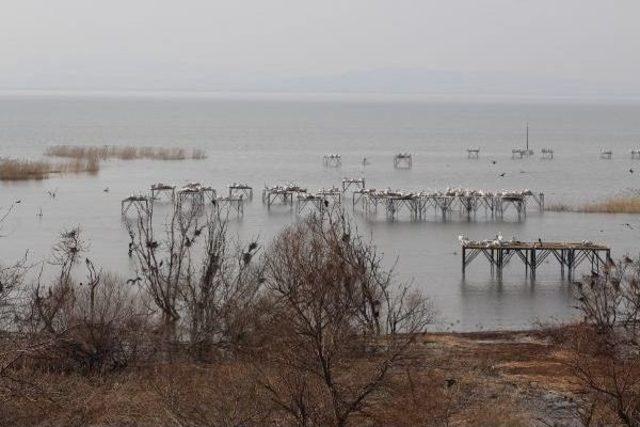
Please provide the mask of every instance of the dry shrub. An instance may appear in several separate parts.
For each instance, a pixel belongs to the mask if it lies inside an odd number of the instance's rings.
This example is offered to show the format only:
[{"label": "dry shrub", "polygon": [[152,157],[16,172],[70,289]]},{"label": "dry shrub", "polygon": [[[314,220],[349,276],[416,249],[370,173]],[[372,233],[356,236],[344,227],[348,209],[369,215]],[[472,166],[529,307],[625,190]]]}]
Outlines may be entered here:
[{"label": "dry shrub", "polygon": [[106,160],[110,159],[129,160],[143,159],[160,160],[184,160],[189,157],[193,159],[203,159],[207,157],[203,150],[195,149],[189,151],[182,148],[146,147],[122,146],[103,146],[97,147],[85,146],[55,145],[47,148],[45,155],[52,157],[59,157],[77,159],[95,159]]},{"label": "dry shrub", "polygon": [[62,234],[60,242],[55,248],[54,262],[60,269],[58,277],[51,285],[45,287],[39,282],[34,286],[26,324],[30,340],[29,365],[48,371],[69,371],[87,373],[109,371],[125,367],[133,360],[139,357],[144,339],[146,316],[132,291],[121,280],[97,270],[88,258],[83,259],[87,269],[86,281],[77,283],[70,275],[84,252],[85,244],[81,238],[79,229],[74,229]]},{"label": "dry shrub", "polygon": [[423,297],[393,282],[391,273],[381,268],[381,259],[372,245],[365,244],[358,236],[351,234],[349,225],[344,218],[312,217],[286,230],[277,238],[266,254],[266,292],[273,305],[262,331],[267,336],[260,349],[256,364],[261,373],[260,380],[290,424],[344,426],[355,417],[365,417],[373,401],[383,393],[393,370],[407,357],[410,346],[431,319],[430,307]]},{"label": "dry shrub", "polygon": [[583,387],[586,398],[580,410],[580,416],[586,425],[609,423],[613,419],[618,423],[634,426],[640,424],[640,265],[626,256],[622,261],[616,264],[611,264],[600,274],[593,273],[576,286],[578,307],[585,319],[573,329],[565,344],[570,353],[569,365],[578,384]]},{"label": "dry shrub", "polygon": [[[308,425],[387,424],[402,425],[448,419],[447,392],[439,375],[420,375],[405,368],[416,361],[410,349],[431,319],[431,308],[424,298],[392,280],[392,273],[383,269],[375,248],[352,233],[346,220],[330,216],[310,218],[284,231],[260,257],[257,243],[231,248],[226,238],[226,220],[194,210],[172,212],[161,236],[154,233],[152,207],[129,224],[133,254],[140,276],[125,283],[100,271],[85,256],[86,245],[78,228],[63,233],[51,259],[59,274],[48,286],[36,283],[17,327],[17,339],[0,342],[17,349],[7,361],[0,347],[0,400],[11,398],[8,404],[0,406],[0,419],[11,424],[85,425],[90,424],[211,425]],[[82,281],[75,280],[71,273],[84,263],[87,273]],[[410,416],[394,411],[391,405],[403,403]],[[420,405],[417,401],[430,396],[439,404]],[[408,395],[396,396],[413,386],[410,404]],[[133,291],[140,290],[144,296],[138,298]],[[150,310],[141,309],[140,298]]]}]

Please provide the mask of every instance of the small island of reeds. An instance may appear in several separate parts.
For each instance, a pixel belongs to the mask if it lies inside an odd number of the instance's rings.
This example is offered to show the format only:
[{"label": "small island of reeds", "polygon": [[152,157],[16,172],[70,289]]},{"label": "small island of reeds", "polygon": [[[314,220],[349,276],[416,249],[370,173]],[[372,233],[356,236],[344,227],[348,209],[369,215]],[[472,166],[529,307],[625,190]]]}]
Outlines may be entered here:
[{"label": "small island of reeds", "polygon": [[62,163],[54,163],[46,161],[37,161],[21,159],[0,159],[0,181],[14,181],[43,180],[48,178],[53,174],[83,173],[96,174],[100,168],[99,160],[95,157],[83,159],[77,159]]},{"label": "small island of reeds", "polygon": [[561,212],[594,213],[621,214],[636,214],[640,213],[640,196],[636,195],[623,195],[613,197],[600,201],[589,202],[579,205],[571,205],[563,203],[550,204],[544,209],[548,211]]},{"label": "small island of reeds", "polygon": [[101,146],[54,145],[47,148],[45,155],[51,157],[55,157],[79,159],[97,158],[101,160],[115,159],[122,160],[135,160],[139,159],[162,160],[180,160],[191,159],[200,160],[206,158],[206,154],[203,150],[197,149],[172,148],[166,147],[144,147],[122,146],[109,145]]}]

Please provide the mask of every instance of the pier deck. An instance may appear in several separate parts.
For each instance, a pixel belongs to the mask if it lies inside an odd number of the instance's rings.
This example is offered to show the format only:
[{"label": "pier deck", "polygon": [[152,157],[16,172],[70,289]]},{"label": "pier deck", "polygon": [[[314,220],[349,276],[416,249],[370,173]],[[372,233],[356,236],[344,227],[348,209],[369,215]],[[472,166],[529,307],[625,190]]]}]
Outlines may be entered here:
[{"label": "pier deck", "polygon": [[489,261],[492,271],[500,273],[514,256],[523,262],[526,272],[535,277],[536,270],[550,255],[558,261],[563,277],[566,268],[570,280],[572,278],[576,268],[585,261],[591,262],[591,271],[598,272],[601,267],[608,265],[611,261],[610,250],[608,246],[586,242],[579,243],[565,242],[532,242],[462,241],[462,272],[465,273],[467,267],[480,253]]}]

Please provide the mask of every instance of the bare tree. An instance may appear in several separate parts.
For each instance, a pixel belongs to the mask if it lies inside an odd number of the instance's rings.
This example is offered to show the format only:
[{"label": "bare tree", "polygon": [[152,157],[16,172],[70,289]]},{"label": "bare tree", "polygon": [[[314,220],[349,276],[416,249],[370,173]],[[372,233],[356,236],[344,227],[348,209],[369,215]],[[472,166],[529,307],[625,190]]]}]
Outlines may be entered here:
[{"label": "bare tree", "polygon": [[396,284],[392,279],[392,273],[384,270],[375,248],[352,233],[348,221],[336,215],[312,217],[284,231],[276,240],[265,256],[267,292],[273,305],[268,326],[268,338],[260,352],[263,384],[279,407],[300,425],[345,425],[356,415],[365,416],[369,402],[383,391],[391,371],[407,357],[411,343],[432,319],[430,306],[424,298],[407,287]]},{"label": "bare tree", "polygon": [[53,282],[45,285],[40,278],[34,286],[30,300],[30,315],[26,318],[30,340],[28,355],[36,365],[41,365],[49,369],[72,370],[91,372],[116,369],[126,366],[134,357],[142,341],[140,334],[144,333],[145,313],[141,311],[136,294],[120,279],[110,275],[103,275],[88,258],[83,258],[87,273],[84,281],[75,281],[71,274],[84,255],[87,246],[78,227],[61,234],[60,242],[54,247],[53,263],[59,270]]},{"label": "bare tree", "polygon": [[[4,330],[9,326],[7,322],[11,322],[16,313],[15,311],[19,292],[20,291],[24,280],[24,276],[28,269],[27,264],[27,252],[21,259],[5,265],[2,259],[0,262],[0,331]],[[4,224],[15,207],[15,203],[12,203],[4,212],[0,213],[0,238],[2,238],[1,232]]]},{"label": "bare tree", "polygon": [[153,203],[147,207],[139,207],[135,221],[129,223],[128,228],[132,240],[130,248],[139,276],[137,280],[153,303],[153,308],[159,313],[166,342],[176,344],[180,342],[188,343],[196,356],[202,358],[210,350],[227,346],[243,338],[261,283],[261,267],[253,259],[259,249],[257,243],[251,243],[244,249],[230,250],[228,246],[226,218],[218,209],[194,205],[176,207],[171,211],[161,235],[156,232],[154,226]]},{"label": "bare tree", "polygon": [[583,315],[582,323],[573,328],[565,344],[571,349],[570,365],[578,382],[584,387],[588,398],[581,413],[586,424],[612,421],[605,417],[613,415],[617,418],[617,422],[635,426],[640,424],[640,263],[626,256],[621,262],[609,265],[601,274],[593,273],[576,286],[577,308]]}]

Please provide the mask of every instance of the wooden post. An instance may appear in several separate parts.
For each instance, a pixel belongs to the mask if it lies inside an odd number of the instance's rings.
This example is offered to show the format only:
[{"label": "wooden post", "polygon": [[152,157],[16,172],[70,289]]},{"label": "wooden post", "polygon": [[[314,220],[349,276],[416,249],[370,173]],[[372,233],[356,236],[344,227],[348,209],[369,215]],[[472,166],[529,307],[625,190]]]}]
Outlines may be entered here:
[{"label": "wooden post", "polygon": [[466,267],[466,249],[463,245],[462,248],[462,272],[463,276],[465,275]]},{"label": "wooden post", "polygon": [[531,275],[534,279],[536,274],[537,264],[536,250],[535,248],[531,250],[531,257],[530,261],[531,265]]}]

